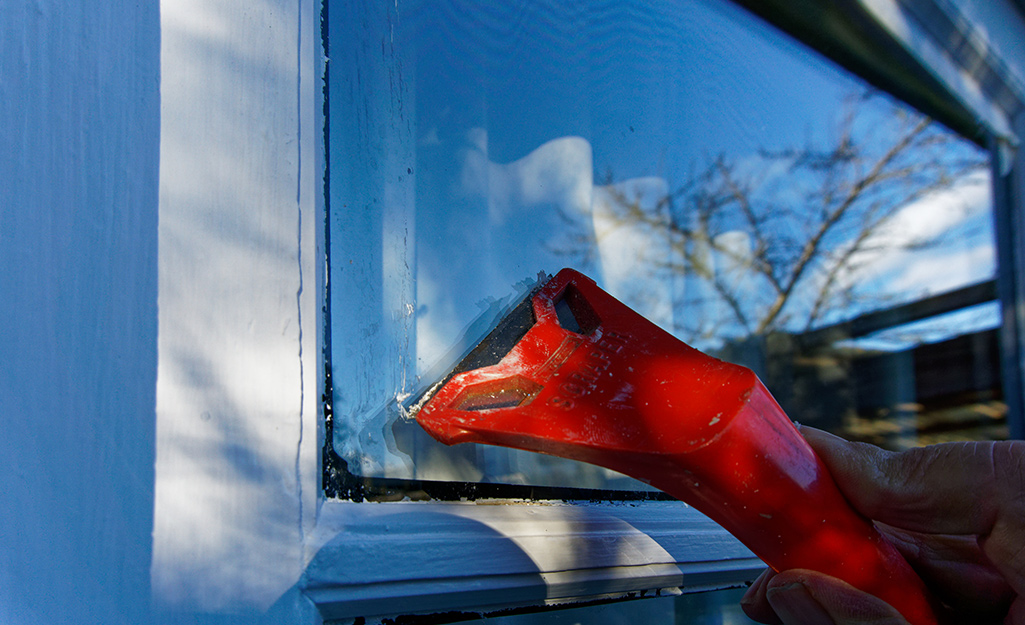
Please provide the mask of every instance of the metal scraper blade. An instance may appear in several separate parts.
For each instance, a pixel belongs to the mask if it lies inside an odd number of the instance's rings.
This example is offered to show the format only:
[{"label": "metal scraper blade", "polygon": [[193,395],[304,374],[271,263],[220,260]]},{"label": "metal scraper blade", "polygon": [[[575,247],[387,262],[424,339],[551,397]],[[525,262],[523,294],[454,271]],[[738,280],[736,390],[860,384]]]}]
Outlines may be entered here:
[{"label": "metal scraper blade", "polygon": [[536,280],[526,280],[518,284],[518,292],[500,300],[492,302],[468,327],[461,338],[444,358],[420,379],[423,381],[417,391],[398,403],[405,418],[412,419],[448,381],[460,373],[496,364],[507,354],[536,322],[531,299],[552,278],[540,271]]}]

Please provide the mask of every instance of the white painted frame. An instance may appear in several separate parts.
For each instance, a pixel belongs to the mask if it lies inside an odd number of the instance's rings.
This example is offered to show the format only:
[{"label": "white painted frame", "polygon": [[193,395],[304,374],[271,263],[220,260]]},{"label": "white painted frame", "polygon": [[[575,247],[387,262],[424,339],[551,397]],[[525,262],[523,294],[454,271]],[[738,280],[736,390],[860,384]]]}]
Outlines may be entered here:
[{"label": "white painted frame", "polygon": [[318,445],[320,357],[319,314],[324,275],[319,253],[323,207],[318,170],[319,3],[315,0],[161,0],[161,143],[159,217],[159,312],[155,492],[151,588],[155,611],[239,614],[239,622],[253,622],[255,615],[266,614],[268,622],[309,622],[315,613],[297,590],[305,564],[303,545],[315,525],[319,498]]},{"label": "white painted frame", "polygon": [[306,570],[305,591],[325,619],[364,617],[375,619],[403,614],[459,611],[485,614],[511,608],[572,603],[640,595],[651,596],[739,587],[756,576],[765,566],[729,534],[690,507],[674,502],[604,504],[491,500],[482,502],[365,504],[331,501],[322,506],[314,541],[317,553]]}]

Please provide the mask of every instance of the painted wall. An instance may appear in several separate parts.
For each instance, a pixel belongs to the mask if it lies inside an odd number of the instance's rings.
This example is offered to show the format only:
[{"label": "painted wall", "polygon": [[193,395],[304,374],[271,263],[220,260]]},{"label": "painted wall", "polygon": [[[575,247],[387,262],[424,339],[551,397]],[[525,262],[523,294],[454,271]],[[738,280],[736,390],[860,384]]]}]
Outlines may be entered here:
[{"label": "painted wall", "polygon": [[159,132],[159,16],[157,4],[122,0],[103,2],[48,0],[9,0],[0,6],[0,476],[0,623],[142,623],[148,606],[154,485],[155,393],[157,353],[157,191]]}]

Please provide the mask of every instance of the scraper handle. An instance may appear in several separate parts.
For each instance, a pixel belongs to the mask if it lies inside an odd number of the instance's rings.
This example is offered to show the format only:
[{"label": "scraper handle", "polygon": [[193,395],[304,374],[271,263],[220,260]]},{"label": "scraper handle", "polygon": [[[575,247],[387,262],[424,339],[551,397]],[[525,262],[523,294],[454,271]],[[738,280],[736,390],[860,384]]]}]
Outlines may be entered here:
[{"label": "scraper handle", "polygon": [[675,338],[612,297],[583,275],[568,269],[560,272],[531,297],[530,305],[522,309],[529,318],[506,326],[518,328],[511,342],[504,335],[485,339],[503,346],[493,363],[461,371],[445,381],[416,416],[418,422],[442,443],[478,442],[529,450],[597,464],[642,480],[690,504],[724,527],[775,570],[811,569],[837,577],[892,604],[912,625],[936,624],[933,601],[921,580],[892,545],[846,502],[825,466],[752,371],[703,354]]}]

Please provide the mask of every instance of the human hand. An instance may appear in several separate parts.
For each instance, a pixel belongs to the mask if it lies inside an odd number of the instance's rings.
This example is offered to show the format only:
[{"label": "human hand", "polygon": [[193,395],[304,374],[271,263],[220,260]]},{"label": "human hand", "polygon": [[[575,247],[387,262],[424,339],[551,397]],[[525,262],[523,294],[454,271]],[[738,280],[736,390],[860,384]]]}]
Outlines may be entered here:
[{"label": "human hand", "polygon": [[[855,510],[875,521],[879,530],[891,540],[933,592],[952,623],[1003,623],[1007,625],[1025,625],[1025,442],[948,443],[894,453],[866,444],[848,442],[816,429],[804,427],[800,430],[822,460]],[[762,623],[792,625],[906,625],[906,621],[888,604],[833,577],[804,569],[776,573],[768,569],[751,587],[740,604],[749,617]]]}]

